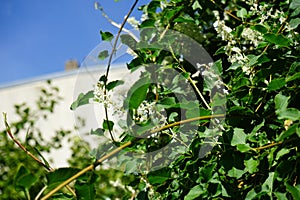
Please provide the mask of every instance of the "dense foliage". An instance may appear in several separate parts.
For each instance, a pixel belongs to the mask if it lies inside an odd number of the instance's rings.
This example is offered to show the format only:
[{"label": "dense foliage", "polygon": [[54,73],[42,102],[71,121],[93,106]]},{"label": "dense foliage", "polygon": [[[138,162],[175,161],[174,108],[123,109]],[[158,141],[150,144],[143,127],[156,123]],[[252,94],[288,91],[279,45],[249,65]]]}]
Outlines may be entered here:
[{"label": "dense foliage", "polygon": [[[131,17],[127,20],[139,31],[137,38],[129,33],[122,33],[120,37],[121,43],[127,46],[133,58],[127,65],[129,71],[143,70],[138,79],[129,89],[121,105],[114,102],[116,91],[124,85],[123,80],[111,81],[106,75],[99,75],[100,79],[94,91],[81,94],[71,107],[73,109],[88,103],[92,99],[120,118],[106,117],[102,127],[90,132],[104,138],[105,142],[93,151],[96,160],[101,158],[102,154],[118,148],[122,151],[113,160],[115,168],[124,170],[123,179],[128,182],[123,182],[125,192],[122,199],[186,199],[296,199],[300,197],[299,165],[300,123],[299,89],[300,75],[300,51],[299,44],[300,0],[280,1],[249,1],[237,0],[233,1],[171,0],[153,0],[138,9],[144,13],[140,22]],[[75,189],[78,199],[95,199],[95,191],[101,190],[102,185],[97,185],[96,171],[86,170],[90,171],[76,180]],[[64,181],[58,177],[62,173],[58,170],[48,174],[48,185]],[[119,38],[108,32],[100,31],[103,42],[112,42]],[[115,48],[112,53],[107,50],[99,51],[99,59],[104,59],[114,55]],[[64,169],[70,177],[79,170]],[[214,62],[203,53],[202,47],[208,52]],[[58,198],[72,198],[62,192]],[[118,137],[114,133],[117,127],[121,132]]]}]

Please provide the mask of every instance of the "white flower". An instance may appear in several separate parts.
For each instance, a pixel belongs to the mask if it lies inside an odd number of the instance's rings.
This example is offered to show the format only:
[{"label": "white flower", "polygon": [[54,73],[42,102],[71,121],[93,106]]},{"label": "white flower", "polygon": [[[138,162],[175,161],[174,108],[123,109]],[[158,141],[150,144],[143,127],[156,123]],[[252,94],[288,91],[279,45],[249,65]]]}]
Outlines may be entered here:
[{"label": "white flower", "polygon": [[148,15],[146,14],[142,14],[141,19],[142,22],[148,19]]},{"label": "white flower", "polygon": [[257,31],[253,30],[249,28],[245,28],[242,33],[241,36],[252,44],[256,47],[262,40],[263,42],[263,38],[262,34]]},{"label": "white flower", "polygon": [[129,17],[127,21],[133,28],[137,29],[140,22],[139,21],[134,18],[136,17]]},{"label": "white flower", "polygon": [[227,41],[225,40],[230,40],[232,38],[231,31],[232,33],[232,29],[229,27],[225,25],[225,21],[219,20],[217,20],[217,21],[213,23],[213,25],[215,29],[219,36],[220,35],[222,38],[222,40]]}]

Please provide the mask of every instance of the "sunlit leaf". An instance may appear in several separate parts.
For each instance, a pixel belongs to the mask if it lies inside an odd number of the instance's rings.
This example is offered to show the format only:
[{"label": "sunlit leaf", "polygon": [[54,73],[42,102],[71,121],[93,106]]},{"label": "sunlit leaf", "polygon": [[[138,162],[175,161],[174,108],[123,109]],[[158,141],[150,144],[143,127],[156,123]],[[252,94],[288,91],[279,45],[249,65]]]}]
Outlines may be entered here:
[{"label": "sunlit leaf", "polygon": [[90,99],[94,98],[94,92],[92,91],[87,92],[86,94],[82,93],[80,93],[76,100],[72,103],[70,109],[73,110],[74,110],[79,107],[83,105],[89,104]]},{"label": "sunlit leaf", "polygon": [[139,79],[130,89],[128,93],[128,100],[127,98],[129,109],[137,109],[140,105],[145,99],[150,85],[149,80],[149,78],[145,77],[146,78]]},{"label": "sunlit leaf", "polygon": [[21,165],[15,177],[15,186],[16,188],[27,189],[31,188],[31,187],[38,179],[35,175],[31,173],[22,165]]},{"label": "sunlit leaf", "polygon": [[120,80],[116,80],[116,81],[109,82],[106,86],[107,91],[108,90],[111,90],[120,85],[124,84],[124,81]]},{"label": "sunlit leaf", "polygon": [[246,140],[246,136],[248,136],[244,133],[243,129],[237,128],[235,128],[234,131],[233,136],[231,141],[231,145],[234,146],[238,145],[239,144],[245,144]]},{"label": "sunlit leaf", "polygon": [[195,199],[205,192],[203,188],[199,185],[197,185],[192,188],[191,189],[188,194],[184,197],[184,200],[193,200]]},{"label": "sunlit leaf", "polygon": [[109,55],[108,50],[104,50],[102,51],[98,54],[98,58],[101,60],[102,60],[106,59]]},{"label": "sunlit leaf", "polygon": [[104,120],[102,125],[104,130],[112,130],[114,125],[114,122],[109,120]]},{"label": "sunlit leaf", "polygon": [[293,186],[289,185],[286,181],[285,184],[285,185],[288,192],[292,195],[294,199],[298,199],[300,196],[300,184],[295,185],[297,186]]},{"label": "sunlit leaf", "polygon": [[280,89],[285,86],[286,82],[285,83],[285,78],[276,78],[278,79],[274,79],[269,83],[268,88],[269,91],[272,91]]},{"label": "sunlit leaf", "polygon": [[113,34],[112,34],[109,32],[104,32],[100,31],[101,37],[102,40],[105,41],[110,41],[114,38]]},{"label": "sunlit leaf", "polygon": [[281,34],[274,34],[268,33],[263,36],[268,42],[278,45],[283,46],[289,46],[290,42],[290,40]]},{"label": "sunlit leaf", "polygon": [[171,178],[171,170],[168,168],[161,168],[161,169],[151,172],[148,175],[148,179],[150,184],[161,184],[165,182],[166,181]]},{"label": "sunlit leaf", "polygon": [[258,160],[256,160],[252,158],[248,159],[250,160],[245,160],[244,163],[246,167],[246,170],[251,174],[252,174],[258,170],[258,168],[257,168],[259,164]]}]

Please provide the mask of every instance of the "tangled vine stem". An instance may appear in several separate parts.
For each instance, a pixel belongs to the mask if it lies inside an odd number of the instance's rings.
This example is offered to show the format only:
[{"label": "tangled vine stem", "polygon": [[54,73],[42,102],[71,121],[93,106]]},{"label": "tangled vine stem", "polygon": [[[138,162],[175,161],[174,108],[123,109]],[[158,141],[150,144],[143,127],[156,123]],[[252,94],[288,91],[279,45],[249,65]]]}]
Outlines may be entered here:
[{"label": "tangled vine stem", "polygon": [[[136,141],[139,141],[137,140],[133,141],[129,141],[118,147],[112,151],[102,157],[95,162],[95,163],[88,166],[77,173],[59,185],[42,198],[40,199],[42,200],[46,200],[66,185],[70,183],[80,176],[84,174],[89,171],[94,170],[96,166],[97,166],[107,159],[113,156],[122,150],[131,145]],[[218,115],[201,116],[184,120],[163,126],[159,128],[150,131],[150,135],[155,133],[172,127],[181,125],[182,124],[189,123],[195,121],[208,119],[225,117],[225,115],[221,114],[216,114]]]},{"label": "tangled vine stem", "polygon": [[[133,11],[139,0],[135,0],[135,1],[131,7],[129,11],[124,19],[124,20],[120,26],[112,48],[112,51],[109,57],[108,63],[106,71],[106,79],[104,82],[104,95],[106,99],[106,95],[107,91],[106,89],[107,83],[107,77],[108,77],[111,65],[113,56],[115,51],[116,51],[118,40],[123,29],[129,17]],[[115,140],[112,133],[112,128],[109,123],[107,123],[108,128],[111,139],[115,142]],[[108,122],[108,112],[108,111],[106,106],[104,106],[105,113],[105,117]]]},{"label": "tangled vine stem", "polygon": [[[53,172],[55,169],[50,166],[45,164],[44,162],[35,156],[23,145],[21,143],[18,139],[15,138],[11,131],[11,129],[7,121],[7,114],[3,112],[4,122],[6,129],[6,131],[9,136],[14,142],[16,144],[29,156],[33,159],[40,165],[45,168],[48,172]],[[76,194],[71,187],[66,184],[66,188],[72,193],[72,195],[76,197]]]}]

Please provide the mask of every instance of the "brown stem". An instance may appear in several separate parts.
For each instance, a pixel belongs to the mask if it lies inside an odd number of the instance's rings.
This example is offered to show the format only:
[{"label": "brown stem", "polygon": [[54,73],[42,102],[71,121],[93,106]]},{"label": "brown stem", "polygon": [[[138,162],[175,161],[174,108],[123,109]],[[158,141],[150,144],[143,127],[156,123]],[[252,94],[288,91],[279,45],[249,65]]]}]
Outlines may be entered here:
[{"label": "brown stem", "polygon": [[[40,200],[45,200],[49,198],[58,191],[66,185],[73,181],[80,176],[89,171],[94,169],[96,166],[100,164],[107,159],[111,157],[120,151],[133,144],[133,142],[131,141],[129,141],[105,155],[99,159],[93,164],[88,166],[80,171],[76,174],[65,181],[52,190]],[[225,117],[225,115],[221,114],[217,114],[219,115],[202,116],[188,119],[177,122],[170,124],[164,126],[150,131],[151,134],[153,134],[160,131],[176,126],[183,124],[188,123],[195,121],[206,119],[210,119],[215,118]]]},{"label": "brown stem", "polygon": [[[138,2],[138,0],[135,0],[135,1],[127,14],[119,29],[113,45],[111,54],[110,54],[107,67],[106,74],[106,80],[107,80],[109,73],[112,61],[113,56],[115,51],[116,51],[118,40],[122,31],[122,30],[126,23],[130,15],[134,9],[136,5]],[[108,122],[107,124],[110,136],[113,142],[115,142],[115,140],[112,133],[112,128]],[[104,106],[105,113],[105,117],[107,121],[109,121],[108,116],[108,111],[106,106]],[[107,81],[104,81],[104,95],[106,99],[106,95],[107,91],[106,89],[107,83]]]},{"label": "brown stem", "polygon": [[90,165],[87,167],[83,169],[76,174],[65,181],[52,190],[46,195],[42,198],[41,199],[41,200],[45,200],[49,198],[58,191],[66,185],[68,184],[80,176],[91,170],[93,170],[95,166],[101,163],[105,160],[114,155],[120,151],[128,146],[129,146],[133,143],[130,141],[126,143],[112,151],[104,156],[97,160],[95,164]]},{"label": "brown stem", "polygon": [[297,138],[292,138],[290,139],[289,139],[285,141],[281,141],[274,143],[273,143],[259,147],[255,148],[251,148],[251,150],[253,150],[257,151],[269,148],[283,144],[290,142],[296,139]]},{"label": "brown stem", "polygon": [[[28,155],[49,172],[53,172],[54,170],[54,169],[50,167],[52,166],[48,166],[38,158],[31,153],[26,147],[21,144],[21,142],[16,139],[12,133],[9,125],[7,121],[7,114],[5,113],[3,113],[5,126],[6,127],[6,131],[9,136],[14,142],[16,144]],[[76,197],[76,193],[74,192],[70,186],[66,185],[66,187],[72,194],[72,195]]]}]

